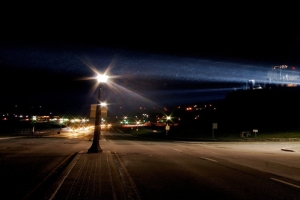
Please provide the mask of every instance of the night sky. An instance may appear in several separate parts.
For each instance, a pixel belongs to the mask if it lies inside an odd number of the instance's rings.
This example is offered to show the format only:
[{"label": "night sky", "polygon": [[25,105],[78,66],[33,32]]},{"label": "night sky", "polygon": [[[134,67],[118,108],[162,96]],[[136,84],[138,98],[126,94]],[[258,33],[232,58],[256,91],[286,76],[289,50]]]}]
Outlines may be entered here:
[{"label": "night sky", "polygon": [[39,11],[40,18],[34,13],[22,11],[23,16],[18,19],[11,18],[2,25],[2,33],[0,43],[1,113],[16,109],[27,108],[36,109],[41,106],[53,114],[77,114],[88,113],[90,104],[97,102],[95,88],[96,80],[90,78],[95,76],[95,70],[101,73],[107,72],[111,77],[109,83],[103,85],[102,96],[109,104],[112,110],[137,108],[141,106],[150,108],[158,107],[193,104],[216,101],[224,98],[228,92],[239,88],[248,79],[264,80],[266,71],[273,66],[285,64],[291,66],[300,67],[299,53],[299,30],[288,28],[273,27],[261,29],[245,24],[240,28],[237,22],[228,26],[224,26],[225,21],[206,21],[204,26],[202,17],[197,15],[186,17],[176,13],[162,15],[141,15],[142,11],[135,14],[118,13],[113,9],[109,16],[92,12],[72,12],[64,13],[63,8],[57,13]]}]

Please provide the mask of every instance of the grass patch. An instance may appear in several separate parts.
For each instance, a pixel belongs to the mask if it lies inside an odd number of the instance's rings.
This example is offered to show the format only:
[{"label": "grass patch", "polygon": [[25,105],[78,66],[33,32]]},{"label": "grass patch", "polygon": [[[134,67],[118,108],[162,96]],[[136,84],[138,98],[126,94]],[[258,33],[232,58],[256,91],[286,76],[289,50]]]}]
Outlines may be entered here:
[{"label": "grass patch", "polygon": [[[251,132],[251,137],[244,137],[245,139],[248,138],[266,139],[269,138],[300,138],[300,127],[299,129],[289,130],[280,129],[278,130],[258,130],[255,138],[255,133]],[[171,129],[168,133],[169,138],[170,137],[192,139],[213,139],[212,131],[208,130],[205,131],[185,129],[181,129],[177,130]],[[161,138],[159,137],[165,138],[166,134],[164,127],[140,127],[137,131],[136,128],[130,129],[123,129],[124,132],[135,136],[142,137],[157,138]],[[244,139],[240,136],[240,132],[236,131],[233,132],[229,131],[224,132],[218,129],[214,131],[214,139]]]},{"label": "grass patch", "polygon": [[294,132],[287,131],[289,132],[275,132],[269,133],[271,132],[261,133],[262,134],[257,133],[257,136],[260,138],[300,138],[300,132],[298,131],[292,131]]}]

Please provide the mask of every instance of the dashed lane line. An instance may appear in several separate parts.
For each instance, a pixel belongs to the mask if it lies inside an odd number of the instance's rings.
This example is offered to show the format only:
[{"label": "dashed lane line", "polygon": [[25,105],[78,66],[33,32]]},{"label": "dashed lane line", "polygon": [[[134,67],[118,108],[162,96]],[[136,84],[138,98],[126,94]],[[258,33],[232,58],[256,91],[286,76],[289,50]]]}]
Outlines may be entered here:
[{"label": "dashed lane line", "polygon": [[216,160],[204,157],[201,157],[202,159],[214,162],[219,162]]},{"label": "dashed lane line", "polygon": [[177,151],[182,153],[182,151],[177,149],[169,148],[172,150]]}]

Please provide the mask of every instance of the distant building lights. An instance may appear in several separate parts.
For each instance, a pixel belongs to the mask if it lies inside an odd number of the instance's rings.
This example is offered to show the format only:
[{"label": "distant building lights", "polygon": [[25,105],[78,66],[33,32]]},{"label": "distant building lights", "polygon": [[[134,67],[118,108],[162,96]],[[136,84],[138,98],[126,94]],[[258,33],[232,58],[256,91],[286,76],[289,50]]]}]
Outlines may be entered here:
[{"label": "distant building lights", "polygon": [[274,66],[273,69],[287,69],[289,67],[286,65],[281,65],[277,66]]}]

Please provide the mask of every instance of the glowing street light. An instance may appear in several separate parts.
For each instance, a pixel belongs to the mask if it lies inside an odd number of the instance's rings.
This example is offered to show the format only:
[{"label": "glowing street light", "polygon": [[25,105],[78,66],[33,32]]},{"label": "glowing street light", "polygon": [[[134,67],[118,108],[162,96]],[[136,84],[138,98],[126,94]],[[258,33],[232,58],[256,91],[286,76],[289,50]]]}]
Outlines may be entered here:
[{"label": "glowing street light", "polygon": [[107,82],[108,78],[108,76],[106,75],[102,75],[100,73],[97,77],[98,83],[105,82]]},{"label": "glowing street light", "polygon": [[170,130],[170,127],[168,123],[171,119],[171,116],[167,116],[166,118],[167,118],[165,130],[166,130],[166,135],[168,135],[168,131]]},{"label": "glowing street light", "polygon": [[107,82],[108,76],[106,75],[100,75],[100,73],[97,77],[98,83],[98,102],[96,108],[96,113],[95,122],[94,133],[93,142],[91,146],[88,150],[88,153],[95,153],[102,152],[102,150],[100,146],[99,141],[101,133],[101,92],[102,88],[101,87],[101,83],[106,82]]}]

